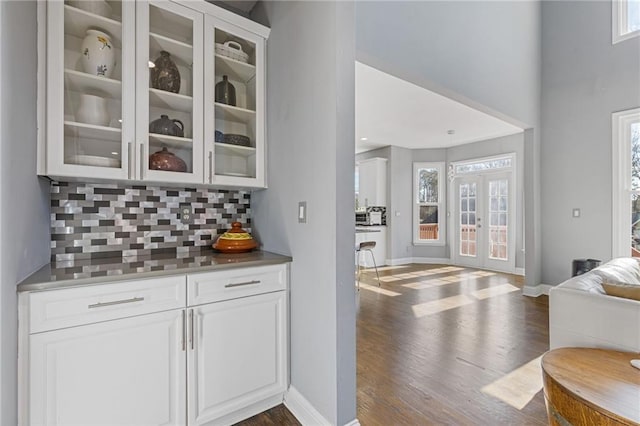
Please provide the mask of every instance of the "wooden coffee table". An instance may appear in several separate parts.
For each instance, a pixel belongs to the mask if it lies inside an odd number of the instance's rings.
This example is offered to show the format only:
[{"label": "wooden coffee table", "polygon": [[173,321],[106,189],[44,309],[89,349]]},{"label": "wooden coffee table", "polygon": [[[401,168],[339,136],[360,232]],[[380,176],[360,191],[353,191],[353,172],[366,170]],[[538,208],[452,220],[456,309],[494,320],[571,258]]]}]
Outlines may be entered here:
[{"label": "wooden coffee table", "polygon": [[601,349],[581,348],[560,348],[547,352],[542,359],[542,365],[544,385],[544,393],[548,416],[549,424],[562,426],[597,425],[640,425],[640,371],[630,365],[630,360],[640,358],[640,354]]}]

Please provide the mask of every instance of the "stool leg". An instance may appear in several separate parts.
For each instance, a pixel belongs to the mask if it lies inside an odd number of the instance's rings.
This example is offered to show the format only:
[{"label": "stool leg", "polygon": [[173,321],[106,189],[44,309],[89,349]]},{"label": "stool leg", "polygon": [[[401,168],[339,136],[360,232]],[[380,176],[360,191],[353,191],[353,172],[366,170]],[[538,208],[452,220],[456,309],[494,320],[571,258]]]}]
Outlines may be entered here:
[{"label": "stool leg", "polygon": [[372,251],[368,249],[367,251],[369,251],[372,257],[372,258],[374,265],[374,269],[375,269],[378,282],[378,286],[380,287],[381,285],[379,276],[377,266],[375,259],[375,257]]}]

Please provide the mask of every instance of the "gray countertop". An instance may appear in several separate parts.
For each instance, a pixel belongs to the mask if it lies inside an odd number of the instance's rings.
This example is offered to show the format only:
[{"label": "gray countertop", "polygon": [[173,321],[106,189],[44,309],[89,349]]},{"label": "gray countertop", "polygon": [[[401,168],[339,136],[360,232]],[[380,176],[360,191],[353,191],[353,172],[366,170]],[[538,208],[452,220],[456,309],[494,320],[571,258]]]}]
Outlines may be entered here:
[{"label": "gray countertop", "polygon": [[87,260],[57,262],[46,265],[22,281],[17,287],[18,292],[44,290],[85,285],[91,285],[126,280],[132,280],[144,278],[237,268],[287,263],[292,261],[291,257],[263,251],[254,251],[246,253],[226,254],[217,252],[209,248],[193,253],[185,253],[169,256],[160,256],[104,258]]},{"label": "gray countertop", "polygon": [[369,225],[367,226],[356,226],[355,231],[355,233],[364,233],[381,232],[382,229],[386,228],[386,225]]}]

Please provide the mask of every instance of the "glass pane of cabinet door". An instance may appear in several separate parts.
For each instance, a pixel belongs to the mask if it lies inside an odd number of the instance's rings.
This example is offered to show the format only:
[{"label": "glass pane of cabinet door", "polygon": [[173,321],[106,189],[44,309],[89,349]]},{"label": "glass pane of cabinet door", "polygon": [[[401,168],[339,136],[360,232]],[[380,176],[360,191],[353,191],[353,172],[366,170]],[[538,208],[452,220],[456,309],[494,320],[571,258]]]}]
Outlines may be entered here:
[{"label": "glass pane of cabinet door", "polygon": [[264,39],[250,32],[207,15],[205,19],[205,144],[208,155],[208,183],[264,186]]},{"label": "glass pane of cabinet door", "polygon": [[202,183],[204,162],[202,142],[203,62],[203,14],[175,3],[164,1],[137,2],[137,35],[138,39],[137,64],[137,119],[136,132],[139,179],[169,182]]},{"label": "glass pane of cabinet door", "polygon": [[47,5],[48,26],[47,33],[47,173],[54,176],[89,176],[101,178],[128,178],[131,164],[129,160],[135,128],[134,73],[122,70],[133,70],[135,50],[135,8],[133,2],[109,1],[70,1],[50,1]]}]

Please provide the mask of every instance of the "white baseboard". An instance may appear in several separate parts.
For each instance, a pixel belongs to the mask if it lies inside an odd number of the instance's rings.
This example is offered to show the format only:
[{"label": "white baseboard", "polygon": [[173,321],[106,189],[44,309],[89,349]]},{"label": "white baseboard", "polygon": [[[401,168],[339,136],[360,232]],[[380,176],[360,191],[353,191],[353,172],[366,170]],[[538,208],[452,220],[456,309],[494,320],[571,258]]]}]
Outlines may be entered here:
[{"label": "white baseboard", "polygon": [[413,257],[404,258],[388,259],[385,260],[386,264],[390,266],[404,265],[413,263],[418,264],[444,264],[448,265],[451,264],[451,260],[447,258],[435,258]]},{"label": "white baseboard", "polygon": [[421,264],[443,264],[448,265],[452,264],[451,259],[445,258],[431,258],[419,257],[415,257],[413,258],[412,259],[412,263]]},{"label": "white baseboard", "polygon": [[412,258],[408,257],[410,258],[406,258],[386,259],[385,261],[386,265],[392,266],[409,264],[412,263]]},{"label": "white baseboard", "polygon": [[538,297],[542,295],[548,295],[550,289],[554,286],[545,284],[540,284],[536,286],[523,286],[523,295],[531,297]]},{"label": "white baseboard", "polygon": [[360,426],[360,424],[357,418],[344,425],[345,426]]},{"label": "white baseboard", "polygon": [[514,273],[515,275],[524,276],[525,276],[525,270],[524,268],[520,268],[516,267]]},{"label": "white baseboard", "polygon": [[[323,426],[325,425],[329,426],[332,424],[324,418],[313,406],[294,386],[290,386],[284,398],[284,404],[287,408],[298,420],[303,426]],[[353,423],[352,421],[349,425]]]}]

